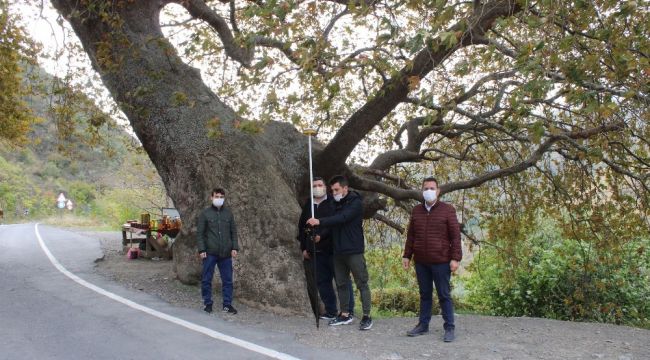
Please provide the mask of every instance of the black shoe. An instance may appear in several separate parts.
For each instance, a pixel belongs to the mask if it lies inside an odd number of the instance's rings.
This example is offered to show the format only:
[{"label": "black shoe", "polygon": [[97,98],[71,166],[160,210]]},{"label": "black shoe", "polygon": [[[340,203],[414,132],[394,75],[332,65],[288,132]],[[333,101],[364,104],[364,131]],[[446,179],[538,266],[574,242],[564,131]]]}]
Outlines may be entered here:
[{"label": "black shoe", "polygon": [[445,342],[453,342],[455,339],[454,329],[446,329],[443,338],[444,343]]},{"label": "black shoe", "polygon": [[208,313],[212,313],[213,309],[212,308],[212,304],[208,304],[210,305],[205,305],[204,309],[203,310]]},{"label": "black shoe", "polygon": [[226,313],[233,314],[231,315],[237,314],[237,310],[231,305],[225,305],[222,311]]},{"label": "black shoe", "polygon": [[423,335],[424,334],[429,332],[428,326],[427,326],[422,323],[418,323],[413,329],[407,332],[407,336],[412,337]]},{"label": "black shoe", "polygon": [[373,322],[370,316],[364,315],[360,323],[359,329],[362,330],[368,330],[372,327],[373,323]]},{"label": "black shoe", "polygon": [[325,320],[331,321],[332,320],[336,319],[337,316],[334,314],[329,313],[325,313],[325,314],[320,315],[320,319]]},{"label": "black shoe", "polygon": [[331,326],[346,325],[352,323],[353,320],[352,317],[348,316],[344,316],[341,314],[339,314],[335,319],[330,321],[330,322],[327,324]]}]

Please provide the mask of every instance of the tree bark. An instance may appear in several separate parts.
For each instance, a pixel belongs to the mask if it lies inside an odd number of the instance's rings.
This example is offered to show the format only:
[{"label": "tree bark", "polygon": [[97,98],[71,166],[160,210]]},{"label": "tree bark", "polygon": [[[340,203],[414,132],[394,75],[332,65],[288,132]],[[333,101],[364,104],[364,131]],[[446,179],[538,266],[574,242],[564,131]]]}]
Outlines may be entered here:
[{"label": "tree bark", "polygon": [[[210,189],[222,186],[226,191],[227,205],[233,209],[239,232],[240,254],[235,261],[235,299],[277,309],[308,309],[299,245],[295,240],[300,209],[298,199],[303,197],[308,184],[307,153],[307,139],[290,125],[281,123],[267,123],[258,134],[239,131],[237,115],[205,85],[200,76],[199,71],[184,64],[161,32],[158,17],[164,2],[139,0],[122,7],[116,6],[100,10],[75,0],[52,0],[53,4],[72,26],[103,82],[128,118],[135,132],[161,177],[183,220],[183,228],[174,245],[174,264],[177,277],[184,283],[196,283],[201,273],[195,238],[197,216],[209,203]],[[107,19],[103,17],[102,10],[111,16]]]}]

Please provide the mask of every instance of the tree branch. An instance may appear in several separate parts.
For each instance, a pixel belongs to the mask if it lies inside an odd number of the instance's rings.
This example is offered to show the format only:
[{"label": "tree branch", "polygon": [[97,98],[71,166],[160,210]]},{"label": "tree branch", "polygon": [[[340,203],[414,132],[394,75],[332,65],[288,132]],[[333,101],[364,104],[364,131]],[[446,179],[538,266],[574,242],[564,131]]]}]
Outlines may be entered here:
[{"label": "tree branch", "polygon": [[420,191],[414,190],[400,189],[389,185],[382,182],[361,177],[355,174],[350,174],[349,179],[350,183],[353,188],[372,192],[381,193],[398,201],[401,200],[409,200],[413,199],[418,200],[422,200],[422,195]]},{"label": "tree branch", "polygon": [[[549,136],[546,140],[539,145],[527,158],[511,166],[487,172],[472,179],[445,184],[440,187],[442,194],[455,191],[479,186],[486,182],[521,172],[535,165],[542,157],[546,152],[550,151],[553,145],[561,141],[567,140],[586,139],[605,132],[618,131],[622,129],[625,124],[619,123],[615,123],[578,131],[567,132]],[[422,194],[416,190],[400,189],[379,181],[360,177],[359,175],[353,174],[349,177],[353,188],[380,193],[390,197],[398,201],[410,199],[422,201]],[[613,164],[614,168],[618,165]]]},{"label": "tree branch", "polygon": [[204,1],[198,0],[175,0],[174,2],[184,7],[189,12],[191,16],[204,21],[216,31],[223,44],[226,54],[231,58],[246,67],[250,67],[254,54],[254,48],[247,48],[238,46],[235,42],[234,36],[225,20],[208,6]]},{"label": "tree branch", "polygon": [[345,9],[333,17],[328,24],[323,32],[322,39],[326,42],[328,42],[329,35],[331,31],[335,25],[338,20],[349,13],[347,6]]},{"label": "tree branch", "polygon": [[405,189],[409,190],[411,187],[405,180],[396,175],[391,174],[384,171],[379,170],[365,167],[358,167],[364,174],[368,175],[372,175],[391,180],[397,184],[399,188]]},{"label": "tree branch", "polygon": [[490,29],[497,18],[512,15],[520,11],[521,7],[516,0],[504,0],[487,4],[475,9],[470,17],[457,23],[447,30],[456,34],[458,43],[449,47],[445,45],[439,37],[427,40],[427,46],[416,55],[408,65],[403,67],[398,74],[383,85],[378,91],[375,96],[353,114],[340,129],[324,150],[317,158],[317,162],[327,167],[328,173],[335,173],[339,171],[352,151],[371,129],[376,125],[407,97],[409,90],[409,78],[415,76],[421,79],[427,75],[431,70],[459,48],[479,43],[485,43],[484,34]]},{"label": "tree branch", "polygon": [[488,181],[507,176],[523,171],[529,168],[539,161],[544,153],[548,151],[554,143],[564,140],[586,139],[601,133],[611,131],[618,131],[624,126],[620,123],[605,125],[580,131],[576,131],[550,136],[525,160],[515,165],[505,168],[488,172],[471,180],[457,182],[446,184],[441,186],[441,193],[445,193],[458,190],[476,187]]},{"label": "tree branch", "polygon": [[399,232],[400,234],[404,234],[405,230],[401,225],[383,215],[379,214],[374,214],[373,218],[384,223]]},{"label": "tree branch", "polygon": [[535,165],[540,160],[544,153],[548,151],[554,143],[560,140],[558,137],[551,137],[544,142],[525,160],[509,167],[487,172],[475,178],[470,180],[454,182],[442,185],[440,188],[442,194],[458,190],[476,187],[488,181],[504,177],[521,172]]}]

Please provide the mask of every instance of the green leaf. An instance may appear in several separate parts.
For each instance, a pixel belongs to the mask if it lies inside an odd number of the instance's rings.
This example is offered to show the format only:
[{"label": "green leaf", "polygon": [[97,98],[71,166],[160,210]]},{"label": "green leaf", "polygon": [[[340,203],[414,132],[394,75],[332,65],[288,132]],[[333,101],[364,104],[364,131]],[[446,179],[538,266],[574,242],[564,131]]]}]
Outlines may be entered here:
[{"label": "green leaf", "polygon": [[458,43],[458,40],[456,32],[441,32],[440,35],[441,42],[446,48],[450,48],[454,46]]}]

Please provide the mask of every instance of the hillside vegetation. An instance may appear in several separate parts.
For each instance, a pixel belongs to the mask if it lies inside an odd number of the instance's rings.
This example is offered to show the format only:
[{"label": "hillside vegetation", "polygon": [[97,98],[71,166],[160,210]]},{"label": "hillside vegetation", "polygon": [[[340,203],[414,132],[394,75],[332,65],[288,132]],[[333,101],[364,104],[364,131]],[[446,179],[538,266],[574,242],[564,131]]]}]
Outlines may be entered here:
[{"label": "hillside vegetation", "polygon": [[[141,211],[152,211],[166,204],[163,186],[153,166],[135,138],[130,135],[118,124],[93,105],[89,99],[79,92],[62,85],[61,81],[34,67],[26,66],[23,76],[38,90],[24,100],[37,120],[28,134],[26,143],[17,143],[0,139],[0,206],[5,212],[5,222],[11,222],[71,214],[91,218],[93,223],[114,228],[129,218],[136,218]],[[61,192],[75,204],[73,210],[61,210],[56,207],[56,198]]]}]

